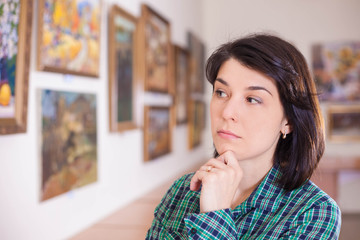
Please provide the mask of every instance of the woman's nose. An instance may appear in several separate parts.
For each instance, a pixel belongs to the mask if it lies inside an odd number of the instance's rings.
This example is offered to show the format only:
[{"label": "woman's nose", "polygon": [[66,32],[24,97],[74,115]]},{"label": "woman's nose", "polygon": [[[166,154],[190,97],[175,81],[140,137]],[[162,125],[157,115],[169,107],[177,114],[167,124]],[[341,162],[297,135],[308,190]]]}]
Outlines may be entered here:
[{"label": "woman's nose", "polygon": [[241,108],[239,102],[236,101],[232,99],[231,99],[226,102],[222,111],[222,115],[225,120],[229,120],[237,122],[239,118],[240,108]]}]

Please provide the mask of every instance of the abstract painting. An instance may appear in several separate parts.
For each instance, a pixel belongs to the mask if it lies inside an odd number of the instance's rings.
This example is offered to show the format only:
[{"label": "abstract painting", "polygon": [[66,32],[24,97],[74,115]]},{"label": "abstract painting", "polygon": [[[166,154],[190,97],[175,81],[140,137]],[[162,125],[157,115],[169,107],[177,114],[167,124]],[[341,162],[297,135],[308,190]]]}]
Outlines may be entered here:
[{"label": "abstract painting", "polygon": [[38,69],[48,71],[97,77],[99,73],[100,41],[100,15],[101,11],[100,0],[39,0],[38,41]]}]

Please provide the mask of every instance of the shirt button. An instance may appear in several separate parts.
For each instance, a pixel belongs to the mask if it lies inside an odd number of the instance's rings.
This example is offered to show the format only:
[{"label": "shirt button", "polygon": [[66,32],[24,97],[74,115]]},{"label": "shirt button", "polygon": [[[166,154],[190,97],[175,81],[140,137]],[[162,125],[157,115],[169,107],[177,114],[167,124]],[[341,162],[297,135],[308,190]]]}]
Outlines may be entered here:
[{"label": "shirt button", "polygon": [[190,234],[196,234],[197,232],[198,231],[194,228],[192,228],[190,232],[192,233]]}]

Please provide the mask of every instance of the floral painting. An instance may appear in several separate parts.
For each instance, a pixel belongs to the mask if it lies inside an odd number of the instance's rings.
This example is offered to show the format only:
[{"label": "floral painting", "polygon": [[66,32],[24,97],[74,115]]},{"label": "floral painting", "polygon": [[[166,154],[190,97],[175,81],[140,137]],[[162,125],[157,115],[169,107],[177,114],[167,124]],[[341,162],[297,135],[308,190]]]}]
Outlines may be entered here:
[{"label": "floral painting", "polygon": [[33,9],[33,0],[1,0],[0,3],[0,87],[0,134],[10,134],[26,132],[27,126],[27,113],[28,91],[30,55],[31,36]]},{"label": "floral painting", "polygon": [[48,90],[41,90],[41,168],[42,172],[41,185],[41,201],[43,201],[74,189],[96,181],[97,179],[97,137],[96,114],[96,95],[70,92],[64,92]]},{"label": "floral painting", "polygon": [[341,42],[339,43],[331,43],[315,45],[313,47],[313,69],[314,77],[316,82],[320,100],[325,101],[335,101],[350,102],[360,100],[360,42]]},{"label": "floral painting", "polygon": [[1,21],[0,30],[0,118],[11,118],[15,116],[15,83],[16,63],[18,52],[18,28],[20,16],[20,0],[9,0],[3,1],[0,2],[0,23]]},{"label": "floral painting", "polygon": [[39,69],[43,70],[82,75],[98,76],[99,72],[100,42],[100,0],[40,0],[39,30],[38,62]]}]

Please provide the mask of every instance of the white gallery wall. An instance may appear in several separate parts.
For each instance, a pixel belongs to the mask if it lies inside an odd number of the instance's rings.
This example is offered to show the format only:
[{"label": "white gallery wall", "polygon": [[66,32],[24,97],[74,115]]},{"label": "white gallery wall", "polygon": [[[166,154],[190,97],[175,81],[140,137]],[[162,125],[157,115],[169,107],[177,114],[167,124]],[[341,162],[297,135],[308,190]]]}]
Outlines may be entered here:
[{"label": "white gallery wall", "polygon": [[[183,47],[187,47],[187,31],[191,31],[201,38],[203,29],[201,1],[184,0],[180,1],[172,0],[154,0],[146,1],[134,0],[114,1],[102,0],[103,6],[101,24],[100,74],[99,78],[83,77],[36,71],[36,52],[38,1],[34,1],[34,12],[32,38],[31,49],[31,60],[29,86],[28,117],[27,133],[2,136],[0,138],[0,239],[8,240],[35,239],[66,239],[81,231],[130,202],[210,156],[212,152],[211,142],[206,136],[202,145],[192,151],[188,150],[188,134],[186,125],[182,125],[175,128],[173,134],[172,153],[150,162],[143,163],[143,135],[142,128],[122,133],[109,133],[108,89],[107,16],[112,4],[116,4],[138,18],[141,13],[141,3],[146,3],[167,19],[171,25],[171,41]],[[40,131],[38,111],[40,106],[37,94],[38,89],[48,89],[92,93],[96,94],[97,102],[98,181],[42,202],[40,202],[40,160],[39,145]],[[149,98],[155,101],[156,97]]]},{"label": "white gallery wall", "polygon": [[[217,46],[229,40],[254,32],[265,32],[277,34],[293,43],[304,55],[311,68],[311,45],[317,43],[323,43],[347,41],[360,41],[360,30],[359,26],[360,20],[360,1],[356,0],[252,0],[224,0],[220,1],[212,0],[205,1],[203,10],[204,34],[209,53],[213,51]],[[360,212],[360,173],[352,171],[341,172],[339,179],[339,203],[343,212]],[[360,142],[354,142],[334,143],[327,140],[325,156],[322,161],[326,161],[326,156],[360,156]],[[328,104],[322,104],[322,109],[325,119]]]},{"label": "white gallery wall", "polygon": [[[31,45],[31,62],[30,71],[27,133],[0,137],[0,239],[65,239],[75,234],[159,185],[166,180],[209,157],[213,153],[208,121],[201,146],[192,151],[187,148],[187,130],[185,125],[176,127],[173,134],[173,152],[152,162],[143,163],[143,143],[142,128],[122,133],[108,133],[108,105],[107,18],[108,9],[115,3],[137,17],[140,16],[140,3],[147,3],[170,21],[172,41],[186,48],[187,42],[186,34],[190,29],[206,43],[208,55],[221,43],[239,36],[256,31],[271,31],[279,34],[297,45],[309,62],[311,54],[310,49],[312,43],[346,40],[360,40],[360,31],[358,27],[360,20],[360,1],[356,0],[192,0],[150,0],[146,1],[134,0],[102,0],[103,4],[101,27],[101,44],[100,75],[97,79],[37,71],[35,67],[37,31],[37,18],[33,17],[33,33]],[[36,93],[38,89],[48,89],[94,93],[97,97],[98,151],[98,181],[94,183],[43,202],[39,202],[40,188],[39,119],[38,115],[39,105]],[[339,154],[360,155],[360,144],[349,143],[343,144],[335,144],[327,143],[327,154],[334,155]],[[346,202],[351,209],[360,209],[359,202],[355,203],[348,196],[360,198],[360,191],[350,191],[344,187],[341,193],[345,198],[340,200]],[[340,184],[351,182],[351,186],[360,189],[359,175],[351,172],[351,177],[342,176]],[[211,88],[207,85],[207,94],[204,99],[209,100]],[[37,14],[37,0],[33,13]]]}]

